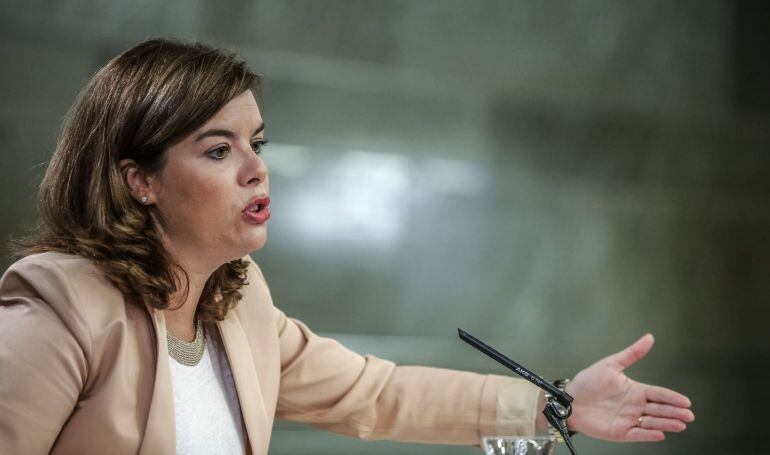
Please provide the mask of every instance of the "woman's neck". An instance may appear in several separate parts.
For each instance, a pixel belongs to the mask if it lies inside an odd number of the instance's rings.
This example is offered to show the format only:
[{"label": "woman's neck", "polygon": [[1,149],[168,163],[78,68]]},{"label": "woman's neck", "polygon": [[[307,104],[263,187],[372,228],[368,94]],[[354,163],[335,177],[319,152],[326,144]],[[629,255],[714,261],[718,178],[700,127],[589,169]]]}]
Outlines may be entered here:
[{"label": "woman's neck", "polygon": [[178,282],[186,285],[186,293],[184,287],[170,296],[170,303],[169,307],[174,309],[164,310],[167,331],[175,338],[188,342],[194,340],[196,332],[195,317],[198,304],[205,285],[211,275],[216,269],[213,264],[204,263],[199,255],[185,255],[171,246],[170,242],[166,242],[166,246],[171,254],[187,275],[186,280],[182,278]]},{"label": "woman's neck", "polygon": [[208,277],[203,278],[188,272],[188,291],[185,296],[182,292],[174,293],[170,298],[171,304],[168,306],[173,309],[164,310],[164,314],[167,330],[173,337],[183,341],[191,341],[195,339],[196,328],[195,325],[195,317],[198,304],[206,281]]}]

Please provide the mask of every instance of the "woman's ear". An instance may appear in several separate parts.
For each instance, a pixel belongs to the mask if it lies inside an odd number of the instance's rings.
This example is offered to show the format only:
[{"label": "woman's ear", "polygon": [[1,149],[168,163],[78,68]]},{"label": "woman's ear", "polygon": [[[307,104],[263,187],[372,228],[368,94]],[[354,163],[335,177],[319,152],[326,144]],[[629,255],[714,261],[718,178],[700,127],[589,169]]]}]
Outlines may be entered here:
[{"label": "woman's ear", "polygon": [[138,165],[134,160],[128,159],[124,159],[119,162],[120,170],[133,198],[144,205],[150,205],[155,203],[155,196],[150,187],[150,178]]}]

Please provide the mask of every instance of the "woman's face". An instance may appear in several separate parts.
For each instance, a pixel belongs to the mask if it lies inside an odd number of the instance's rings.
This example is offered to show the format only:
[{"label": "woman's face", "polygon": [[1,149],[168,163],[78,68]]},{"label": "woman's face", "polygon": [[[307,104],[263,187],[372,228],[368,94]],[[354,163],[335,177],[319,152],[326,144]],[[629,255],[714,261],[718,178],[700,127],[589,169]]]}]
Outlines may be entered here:
[{"label": "woman's face", "polygon": [[182,260],[194,258],[219,265],[241,257],[262,247],[266,243],[269,195],[268,170],[260,155],[264,139],[264,125],[259,108],[251,91],[247,90],[230,101],[203,125],[167,150],[166,162],[162,170],[148,178],[148,184],[159,221],[173,252],[182,256]]}]

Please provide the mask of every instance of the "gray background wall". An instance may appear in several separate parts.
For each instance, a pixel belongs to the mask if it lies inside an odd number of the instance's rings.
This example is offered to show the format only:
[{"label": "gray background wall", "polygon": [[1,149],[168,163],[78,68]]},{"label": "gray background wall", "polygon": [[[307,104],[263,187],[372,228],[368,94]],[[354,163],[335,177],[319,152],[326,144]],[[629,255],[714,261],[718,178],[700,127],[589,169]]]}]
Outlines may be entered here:
[{"label": "gray background wall", "polygon": [[[34,192],[52,150],[62,116],[91,74],[110,57],[148,37],[161,35],[214,41],[237,50],[266,78],[263,108],[272,145],[264,152],[272,173],[273,214],[268,247],[254,255],[266,272],[277,306],[360,352],[377,354],[400,362],[505,373],[456,339],[456,327],[463,327],[547,377],[567,376],[651,330],[658,344],[647,359],[629,371],[635,378],[678,389],[692,396],[697,419],[686,432],[654,445],[619,445],[577,437],[582,453],[757,453],[766,428],[764,412],[770,405],[768,388],[770,267],[770,116],[768,7],[760,1],[411,1],[147,0],[134,2],[0,1],[0,239],[18,236],[34,221]],[[281,421],[273,434],[271,453],[434,453],[475,454],[479,449],[355,441]],[[4,252],[0,264],[4,270],[12,260]]]}]

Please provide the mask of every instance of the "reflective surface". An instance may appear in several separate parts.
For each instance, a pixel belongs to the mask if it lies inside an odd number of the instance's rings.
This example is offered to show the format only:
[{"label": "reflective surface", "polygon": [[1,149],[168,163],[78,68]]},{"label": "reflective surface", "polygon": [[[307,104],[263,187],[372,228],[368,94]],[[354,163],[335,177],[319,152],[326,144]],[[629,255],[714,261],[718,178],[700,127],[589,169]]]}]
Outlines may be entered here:
[{"label": "reflective surface", "polygon": [[533,437],[529,438],[519,437],[485,437],[483,440],[483,447],[487,455],[549,455],[554,453],[556,442],[554,438],[546,437]]}]

